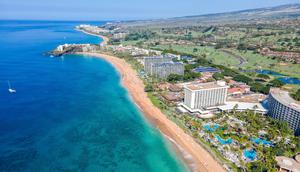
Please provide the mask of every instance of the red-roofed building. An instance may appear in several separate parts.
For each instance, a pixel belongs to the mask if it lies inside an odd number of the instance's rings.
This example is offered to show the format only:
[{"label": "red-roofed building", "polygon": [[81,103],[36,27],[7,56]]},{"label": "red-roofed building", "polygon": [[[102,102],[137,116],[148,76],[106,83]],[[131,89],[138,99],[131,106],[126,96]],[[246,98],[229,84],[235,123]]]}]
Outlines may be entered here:
[{"label": "red-roofed building", "polygon": [[250,88],[249,86],[245,86],[244,84],[244,86],[229,88],[228,87],[228,92],[227,92],[229,96],[240,96],[246,93],[249,93],[250,92]]}]

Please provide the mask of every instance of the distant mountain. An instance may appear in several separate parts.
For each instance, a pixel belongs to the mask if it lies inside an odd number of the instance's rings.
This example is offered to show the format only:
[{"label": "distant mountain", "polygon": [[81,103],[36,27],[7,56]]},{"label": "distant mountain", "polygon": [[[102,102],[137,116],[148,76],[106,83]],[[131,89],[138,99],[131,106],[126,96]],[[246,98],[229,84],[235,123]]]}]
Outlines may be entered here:
[{"label": "distant mountain", "polygon": [[192,16],[179,17],[166,19],[147,20],[133,21],[121,22],[122,25],[127,26],[146,26],[144,25],[153,26],[159,26],[164,25],[165,27],[170,26],[170,27],[175,26],[182,26],[189,25],[187,26],[200,25],[212,25],[216,24],[245,23],[252,23],[256,22],[272,21],[280,19],[296,19],[296,18],[300,19],[300,3],[295,4],[291,4],[265,8],[253,9],[230,12],[211,14]]}]

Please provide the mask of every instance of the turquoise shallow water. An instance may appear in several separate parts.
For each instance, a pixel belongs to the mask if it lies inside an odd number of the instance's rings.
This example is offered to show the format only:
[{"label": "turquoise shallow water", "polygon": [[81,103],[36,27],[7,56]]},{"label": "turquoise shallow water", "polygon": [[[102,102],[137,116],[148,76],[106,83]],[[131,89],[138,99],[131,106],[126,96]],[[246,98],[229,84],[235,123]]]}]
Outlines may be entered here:
[{"label": "turquoise shallow water", "polygon": [[[175,154],[169,143],[165,141],[156,129],[152,128],[143,118],[141,114],[129,99],[126,90],[119,85],[120,78],[114,68],[106,62],[100,59],[71,55],[60,58],[50,58],[42,53],[53,48],[62,43],[97,43],[102,40],[73,30],[73,27],[80,23],[74,22],[8,21],[0,21],[0,113],[0,171],[117,171],[186,171],[187,169]],[[17,94],[10,94],[7,90],[7,79],[11,82],[13,88],[17,90]]]}]

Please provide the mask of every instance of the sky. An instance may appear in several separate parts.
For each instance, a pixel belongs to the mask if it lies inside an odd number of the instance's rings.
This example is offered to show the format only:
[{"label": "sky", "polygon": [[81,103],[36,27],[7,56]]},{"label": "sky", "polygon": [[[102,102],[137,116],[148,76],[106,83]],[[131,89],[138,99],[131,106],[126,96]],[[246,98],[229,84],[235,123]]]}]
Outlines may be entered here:
[{"label": "sky", "polygon": [[300,0],[105,0],[107,1],[101,0],[0,0],[0,19],[37,20],[99,20],[124,20],[147,19],[167,18],[185,16],[205,14],[233,11],[256,8],[276,6],[278,5],[294,3],[300,3]]}]

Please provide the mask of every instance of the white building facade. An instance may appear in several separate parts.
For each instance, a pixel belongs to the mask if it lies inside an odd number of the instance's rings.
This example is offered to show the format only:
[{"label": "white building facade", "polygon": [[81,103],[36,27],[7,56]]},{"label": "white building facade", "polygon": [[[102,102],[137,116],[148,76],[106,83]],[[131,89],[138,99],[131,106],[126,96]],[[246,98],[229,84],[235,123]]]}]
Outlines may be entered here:
[{"label": "white building facade", "polygon": [[184,100],[184,105],[188,108],[192,110],[195,109],[206,109],[212,107],[223,105],[226,103],[227,93],[228,86],[223,81],[219,81],[217,82],[202,83],[195,85],[196,84],[190,85],[188,85],[184,86],[184,91],[185,95]]},{"label": "white building facade", "polygon": [[290,128],[294,131],[296,135],[300,135],[300,103],[296,101],[290,97],[288,92],[286,91],[281,90],[277,88],[272,88],[269,93],[268,102],[269,107],[269,111],[268,113],[271,117],[288,123]]}]

